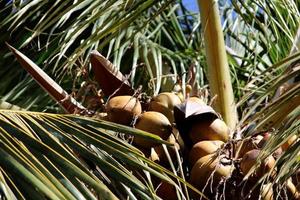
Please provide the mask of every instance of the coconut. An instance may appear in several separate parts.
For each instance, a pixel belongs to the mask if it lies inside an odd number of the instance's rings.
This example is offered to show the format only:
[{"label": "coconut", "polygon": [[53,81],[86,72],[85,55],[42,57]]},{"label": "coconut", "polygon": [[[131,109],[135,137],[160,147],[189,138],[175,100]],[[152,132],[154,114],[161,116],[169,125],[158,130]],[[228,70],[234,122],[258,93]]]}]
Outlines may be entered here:
[{"label": "coconut", "polygon": [[161,182],[158,186],[156,190],[156,193],[161,199],[166,200],[174,200],[178,198],[176,194],[176,188],[174,186],[167,182]]},{"label": "coconut", "polygon": [[[168,146],[167,149],[170,156],[173,162],[175,161],[176,157],[176,153],[175,146],[178,151],[180,149],[180,145],[177,143],[175,138],[173,134],[171,134],[167,140],[170,143],[174,145],[172,146]],[[158,145],[153,148],[159,159],[159,163],[163,165],[167,165],[169,162],[166,154],[162,145]]]},{"label": "coconut", "polygon": [[195,144],[198,142],[205,140],[220,140],[225,142],[228,141],[230,132],[229,129],[225,123],[225,122],[220,119],[216,118],[218,119],[204,119],[192,125],[192,127],[189,133],[189,136],[193,144]]},{"label": "coconut", "polygon": [[[246,153],[243,157],[241,161],[240,166],[241,170],[244,175],[248,174],[248,173],[256,164],[258,160],[258,155],[259,157],[260,150],[255,149]],[[265,174],[271,171],[275,165],[275,160],[273,156],[269,156],[256,168],[254,172],[251,176],[251,178],[259,178],[263,176]]]},{"label": "coconut", "polygon": [[156,151],[155,151],[153,147],[151,147],[150,152],[150,154],[149,159],[153,161],[154,162],[159,162],[160,160],[160,158]]},{"label": "coconut", "polygon": [[[190,182],[200,190],[202,190],[206,184],[209,188],[212,180],[212,186],[217,186],[222,179],[224,179],[228,178],[233,170],[233,164],[232,166],[230,162],[228,164],[228,159],[226,164],[222,163],[224,162],[222,161],[226,159],[222,156],[217,156],[213,154],[210,154],[200,158],[194,165],[192,168],[190,178]],[[206,182],[209,181],[209,183]]]},{"label": "coconut", "polygon": [[[171,135],[172,131],[172,127],[167,117],[162,114],[158,112],[153,111],[149,111],[144,113],[139,116],[135,125],[135,128],[154,134],[160,137],[165,140]],[[145,148],[149,148],[154,146],[158,144],[154,142],[147,140],[146,139],[142,137],[137,136],[134,138],[134,142],[137,146]]]},{"label": "coconut", "polygon": [[206,155],[215,153],[215,152],[225,144],[223,143],[225,142],[217,140],[213,141],[206,140],[208,141],[203,141],[199,142],[194,145],[189,153],[189,162],[190,166],[193,166],[195,164],[197,160]]},{"label": "coconut", "polygon": [[134,117],[140,115],[142,111],[141,105],[137,98],[130,96],[116,96],[112,98],[107,102],[106,109],[109,122],[110,121],[121,124],[125,125],[129,125],[133,121]]},{"label": "coconut", "polygon": [[275,159],[276,160],[282,155],[283,151],[281,147],[280,147],[274,151],[272,155]]},{"label": "coconut", "polygon": [[173,126],[172,129],[172,135],[174,136],[176,143],[178,143],[181,150],[184,151],[185,147],[184,141],[183,140],[178,130],[178,129]]},{"label": "coconut", "polygon": [[[263,148],[272,135],[271,133],[267,132],[263,134],[263,139],[259,142],[257,146],[261,149]],[[283,151],[282,147],[280,147],[274,151],[273,154],[272,154],[275,159],[279,158],[281,155]]]},{"label": "coconut", "polygon": [[163,92],[165,93],[160,93],[160,94],[152,98],[152,99],[149,105],[149,110],[159,112],[165,115],[169,120],[172,124],[174,121],[174,117],[173,110],[174,106],[180,104],[181,102],[180,98],[175,94],[173,93],[167,92]]},{"label": "coconut", "polygon": [[257,136],[249,138],[246,138],[241,141],[240,140],[237,144],[237,148],[236,148],[238,152],[237,151],[238,155],[238,159],[239,158],[243,157],[244,154],[251,150],[255,149],[259,149],[259,147],[258,145],[263,138],[263,136],[259,135],[257,135]]}]

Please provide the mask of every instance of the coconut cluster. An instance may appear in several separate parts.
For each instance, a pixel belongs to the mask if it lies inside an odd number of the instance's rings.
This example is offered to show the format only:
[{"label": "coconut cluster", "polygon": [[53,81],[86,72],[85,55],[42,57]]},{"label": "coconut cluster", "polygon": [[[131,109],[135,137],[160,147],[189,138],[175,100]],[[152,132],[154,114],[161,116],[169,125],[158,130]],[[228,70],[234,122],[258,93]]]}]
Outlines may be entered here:
[{"label": "coconut cluster", "polygon": [[[254,135],[254,136],[237,140],[231,137],[231,131],[226,124],[212,108],[205,104],[203,100],[197,97],[189,97],[183,101],[181,96],[175,93],[169,92],[163,92],[152,98],[146,105],[142,105],[138,98],[131,96],[116,96],[111,98],[106,104],[107,119],[113,122],[129,126],[154,134],[174,145],[167,147],[167,153],[163,145],[147,140],[143,137],[134,136],[133,141],[133,145],[137,146],[149,159],[166,167],[170,167],[170,160],[174,165],[176,160],[176,151],[180,153],[183,159],[182,164],[187,163],[188,168],[187,179],[190,183],[209,197],[215,197],[210,195],[215,194],[224,189],[226,181],[232,179],[237,179],[233,185],[237,185],[246,180],[250,182],[249,191],[243,186],[242,190],[249,192],[261,177],[268,175],[271,179],[276,175],[275,163],[277,158],[292,145],[298,140],[298,136],[291,137],[271,155],[265,158],[259,163],[256,161],[261,160],[261,150],[270,138],[271,134],[267,132]],[[256,199],[259,195],[260,199],[269,200],[274,199],[272,184],[268,183],[263,183],[255,195],[250,196],[234,193],[235,198]],[[155,185],[157,195],[164,199],[176,199],[176,189],[168,183],[158,181]],[[288,184],[292,194],[295,182],[294,184],[291,180]],[[237,187],[233,190],[238,190]]]},{"label": "coconut cluster", "polygon": [[[148,140],[143,137],[135,136],[132,143],[141,150],[145,155],[147,157],[153,161],[158,163],[166,167],[169,167],[169,162],[168,155],[172,162],[176,160],[176,151],[181,148],[177,141],[178,141],[178,133],[175,137],[174,133],[178,132],[174,126],[174,115],[173,110],[175,106],[182,103],[179,95],[171,92],[166,92],[158,94],[151,99],[147,106],[141,104],[138,98],[130,96],[116,96],[111,98],[106,104],[107,118],[110,121],[117,123],[134,127],[134,128],[148,132],[158,136],[174,146],[167,146],[167,153],[162,145]],[[172,199],[176,197],[175,187],[165,182],[158,182],[156,185],[157,195],[164,199],[167,197]],[[147,108],[143,110],[142,108]]]},{"label": "coconut cluster", "polygon": [[[188,160],[190,168],[190,181],[195,187],[201,191],[204,191],[212,186],[216,188],[222,180],[227,179],[231,174],[234,168],[231,161],[223,150],[225,143],[229,140],[230,131],[225,122],[221,119],[218,116],[211,107],[207,105],[199,98],[191,98],[186,100],[185,105],[181,107],[186,109],[185,114],[186,116],[183,120],[178,113],[177,123],[182,123],[181,134],[185,139],[186,143],[192,147],[187,149],[188,153]],[[189,108],[195,108],[194,114],[187,116],[186,113],[190,111]],[[208,191],[208,193],[212,193],[215,191]]]},{"label": "coconut cluster", "polygon": [[[174,121],[173,109],[175,105],[182,103],[180,99],[175,93],[168,92],[164,92],[152,98],[146,110],[142,111],[142,107],[140,102],[137,98],[130,96],[116,96],[112,98],[107,102],[106,106],[107,116],[108,120],[117,123],[125,125],[131,125],[136,128],[156,135],[174,145],[168,149],[171,157],[174,156],[174,148],[180,148],[173,133],[174,128],[172,125]],[[139,148],[144,152],[147,157],[156,162],[163,164],[167,163],[168,161],[163,149],[163,146],[154,142],[147,140],[141,137],[136,136],[133,140],[133,144]]]}]

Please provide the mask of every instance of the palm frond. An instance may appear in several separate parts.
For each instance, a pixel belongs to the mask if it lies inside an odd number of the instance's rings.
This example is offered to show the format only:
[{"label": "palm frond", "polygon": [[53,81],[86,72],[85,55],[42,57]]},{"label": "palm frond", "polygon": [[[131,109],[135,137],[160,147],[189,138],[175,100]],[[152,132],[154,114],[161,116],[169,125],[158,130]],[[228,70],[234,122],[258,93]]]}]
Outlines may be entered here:
[{"label": "palm frond", "polygon": [[142,152],[118,137],[116,133],[139,135],[157,141],[169,144],[148,133],[127,127],[100,120],[71,115],[58,115],[42,113],[6,111],[2,110],[0,115],[1,133],[1,157],[0,161],[2,177],[1,185],[6,188],[5,197],[14,196],[19,199],[28,198],[33,193],[42,197],[57,199],[76,199],[80,198],[95,199],[101,198],[110,199],[125,198],[128,194],[138,199],[152,199],[156,196],[154,187],[147,173],[151,176],[169,182],[179,188],[173,178],[196,190],[181,178],[157,164],[145,158]]},{"label": "palm frond", "polygon": [[[92,50],[96,49],[116,66],[122,73],[130,75],[130,80],[135,87],[142,85],[145,91],[150,94],[156,94],[160,91],[166,91],[173,87],[180,77],[184,86],[188,78],[186,74],[189,67],[197,64],[197,72],[202,75],[197,76],[196,84],[203,86],[205,82],[202,67],[202,59],[200,44],[199,23],[199,18],[186,10],[181,3],[175,3],[171,1],[133,1],[129,3],[125,1],[86,1],[73,3],[72,1],[57,1],[54,5],[37,1],[29,3],[19,2],[13,5],[9,3],[3,14],[3,19],[0,26],[4,29],[10,28],[19,39],[22,35],[22,41],[17,44],[11,40],[11,44],[16,47],[23,46],[22,52],[28,51],[27,55],[49,75],[61,84],[63,88],[69,88],[76,91],[84,79],[81,73],[82,69],[90,69],[89,57]],[[3,92],[4,99],[24,107],[33,106],[25,102],[22,98],[29,99],[34,106],[38,104],[44,105],[47,100],[50,105],[49,99],[44,99],[43,103],[34,102],[32,98],[25,93],[35,87],[28,79],[24,79],[23,83],[12,88],[11,93]],[[4,40],[9,41],[10,36],[8,34]],[[74,80],[74,82],[64,81],[61,80]],[[30,8],[30,15],[26,14]],[[146,79],[139,79],[142,75]],[[8,56],[10,63],[12,58]],[[37,46],[38,52],[34,50]]]}]

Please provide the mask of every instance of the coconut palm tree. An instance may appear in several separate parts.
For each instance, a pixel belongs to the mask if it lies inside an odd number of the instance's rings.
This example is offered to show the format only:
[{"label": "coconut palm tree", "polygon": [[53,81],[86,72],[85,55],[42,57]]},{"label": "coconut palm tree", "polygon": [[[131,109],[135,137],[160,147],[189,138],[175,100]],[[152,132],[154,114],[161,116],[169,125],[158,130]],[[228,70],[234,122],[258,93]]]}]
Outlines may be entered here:
[{"label": "coconut palm tree", "polygon": [[[135,89],[142,87],[142,91],[151,96],[163,91],[170,91],[176,83],[180,83],[184,92],[186,83],[191,85],[196,92],[205,88],[219,88],[223,79],[214,76],[212,70],[219,71],[219,66],[213,66],[210,60],[219,59],[225,64],[225,69],[231,76],[223,78],[234,88],[222,96],[217,92],[211,91],[210,100],[217,105],[223,104],[223,108],[214,107],[231,126],[235,140],[228,143],[233,144],[241,138],[247,138],[262,132],[269,132],[273,135],[263,147],[257,163],[269,156],[299,131],[299,85],[297,81],[299,76],[298,61],[300,55],[298,51],[299,9],[299,1],[244,0],[219,1],[219,10],[224,38],[213,31],[207,36],[206,31],[214,28],[219,25],[209,21],[211,12],[204,1],[199,0],[202,15],[188,11],[181,2],[144,0],[120,1],[115,0],[103,1],[57,1],[51,2],[35,0],[31,1],[1,1],[0,23],[1,41],[1,68],[2,86],[0,92],[4,106],[6,101],[19,106],[12,109],[24,109],[40,112],[9,111],[1,111],[1,186],[2,197],[13,199],[33,198],[70,199],[86,198],[91,199],[103,198],[108,199],[151,199],[156,198],[154,182],[158,179],[173,184],[178,198],[191,198],[192,190],[202,194],[184,180],[188,175],[184,163],[177,168],[173,166],[170,171],[145,158],[141,151],[129,144],[130,135],[140,135],[159,142],[169,144],[150,134],[110,122],[82,116],[56,114],[64,112],[59,106],[37,87],[32,78],[20,68],[13,56],[4,45],[4,41],[18,48],[39,66],[79,102],[80,92],[94,83],[89,59],[92,51],[96,49],[109,60],[124,74]],[[298,168],[299,140],[287,150],[276,160],[276,176],[271,179],[274,190],[292,189],[288,181],[290,177],[294,177]],[[237,103],[238,119],[232,110],[225,114],[221,111],[227,108],[226,99],[234,96]],[[268,182],[270,176],[264,176],[257,184]],[[96,85],[96,91],[88,89],[87,93],[95,95],[100,88]],[[240,160],[234,157],[232,164],[237,166]],[[217,43],[218,49],[214,47],[216,41],[225,41],[225,45]],[[218,59],[220,45],[224,56]],[[210,1],[214,6],[217,1]],[[182,159],[178,153],[178,160]]]}]

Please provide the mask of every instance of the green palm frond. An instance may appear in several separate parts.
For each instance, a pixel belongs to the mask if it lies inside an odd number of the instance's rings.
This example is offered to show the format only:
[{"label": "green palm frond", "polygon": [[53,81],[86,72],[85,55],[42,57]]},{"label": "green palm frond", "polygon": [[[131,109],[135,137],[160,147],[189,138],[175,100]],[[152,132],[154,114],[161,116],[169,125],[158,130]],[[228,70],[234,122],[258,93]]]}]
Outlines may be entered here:
[{"label": "green palm frond", "polygon": [[[196,84],[203,86],[205,82],[202,67],[203,56],[201,50],[201,39],[199,29],[199,17],[188,12],[180,2],[166,1],[117,1],[82,1],[74,3],[70,1],[57,1],[53,4],[37,1],[27,3],[17,1],[13,4],[8,4],[6,9],[1,12],[3,19],[0,24],[1,29],[9,29],[16,38],[23,38],[16,44],[7,33],[2,41],[7,41],[18,48],[22,46],[22,51],[49,74],[65,88],[76,90],[84,79],[81,73],[82,69],[89,68],[89,56],[91,51],[96,49],[110,60],[122,73],[130,75],[129,79],[136,88],[140,85],[150,94],[156,94],[160,91],[166,91],[173,87],[178,78],[182,78],[183,86],[188,78],[186,74],[189,67],[195,65],[198,72]],[[11,92],[3,91],[4,99],[24,107],[30,107],[38,105],[53,104],[49,99],[41,98],[37,101],[44,99],[43,103],[36,102],[26,93],[35,87],[27,77],[18,85],[10,86]],[[7,62],[13,61],[5,49],[2,54],[6,54]],[[7,70],[0,75],[4,77]],[[30,99],[27,103],[23,98]],[[139,79],[142,75],[146,79]],[[66,80],[76,79],[72,82]]]},{"label": "green palm frond", "polygon": [[[47,63],[44,67],[46,72],[62,83],[64,88],[77,89],[83,80],[80,72],[88,63],[89,54],[93,49],[97,49],[125,74],[130,74],[129,78],[135,87],[142,85],[149,94],[155,94],[159,91],[169,90],[176,82],[177,78],[181,78],[184,85],[188,78],[188,69],[192,66],[196,66],[197,72],[197,84],[203,86],[208,83],[205,76],[206,68],[202,38],[200,30],[201,25],[199,16],[189,12],[179,3],[165,1],[157,2],[149,0],[140,5],[140,1],[78,2],[74,4],[68,1],[58,1],[53,5],[37,2],[10,5],[2,12],[3,20],[0,26],[4,29],[14,22],[11,26],[17,38],[24,38],[17,44],[25,46],[27,40],[33,48],[25,47],[26,54],[40,66]],[[221,6],[221,12],[228,55],[232,57],[231,68],[231,74],[234,79],[234,90],[237,97],[241,97],[246,91],[244,89],[246,85],[273,65],[288,56],[294,43],[295,34],[298,29],[299,13],[297,1],[285,1],[281,3],[265,0],[258,1],[241,1],[223,2]],[[38,103],[42,98],[35,100],[28,96],[27,92],[35,87],[27,77],[21,84],[15,85],[9,93],[3,91],[2,95],[6,94],[4,100],[26,107],[34,109],[38,104],[56,111],[54,103],[44,98],[43,103]],[[75,88],[73,83],[67,80],[75,78]],[[28,9],[32,10],[31,15],[26,15]],[[38,53],[32,50],[36,47],[40,49]],[[7,69],[1,76],[6,77]],[[288,13],[285,8],[292,8]],[[52,13],[60,13],[59,17]],[[272,77],[266,76],[267,81]],[[141,75],[147,79],[140,79]],[[132,17],[140,15],[137,19]],[[8,35],[5,40],[10,40]],[[27,29],[23,30],[26,24]],[[63,73],[65,77],[62,81]],[[260,80],[262,84],[265,80]]]},{"label": "green palm frond", "polygon": [[153,140],[165,142],[151,135],[135,129],[100,120],[72,115],[57,115],[51,114],[1,110],[0,118],[1,132],[0,152],[2,156],[0,160],[1,170],[1,182],[3,195],[8,198],[17,199],[31,198],[34,194],[38,198],[65,199],[103,199],[111,199],[124,198],[128,195],[138,199],[155,199],[155,189],[151,181],[153,177],[169,182],[180,188],[172,179],[176,179],[188,185],[183,179],[174,175],[173,173],[145,158],[142,152],[116,136],[120,134],[144,135]]},{"label": "green palm frond", "polygon": [[[263,71],[261,75],[255,77],[248,85],[245,89],[246,93],[243,98],[240,99],[239,106],[246,109],[240,122],[240,124],[244,123],[256,110],[261,109],[262,105],[266,104],[270,104],[277,89],[282,85],[289,80],[299,76],[299,70],[297,67],[293,70],[287,71],[284,70],[294,63],[294,65],[298,65],[300,53],[298,52],[284,59],[270,67],[267,70]],[[287,92],[285,96],[289,96],[284,100],[288,101],[287,99],[299,94],[299,91],[296,90]],[[244,104],[251,100],[256,102],[251,106]],[[285,101],[282,99],[278,99],[277,103],[281,102],[284,104]],[[293,105],[298,106],[297,101],[295,101]],[[285,112],[281,114],[288,115]],[[270,115],[265,113],[267,117]],[[265,107],[264,110],[268,110]],[[274,103],[271,104],[274,105]]]},{"label": "green palm frond", "polygon": [[[248,92],[243,89],[255,79],[259,84],[268,82],[276,76],[281,74],[282,71],[279,70],[275,73],[268,76],[264,76],[266,71],[274,65],[280,62],[287,57],[297,52],[296,46],[298,42],[296,35],[297,31],[299,28],[299,1],[271,1],[267,0],[245,1],[233,0],[235,1],[226,2],[224,6],[222,15],[224,20],[224,32],[226,35],[225,41],[230,49],[229,54],[239,62],[232,62],[232,75],[236,84],[235,91],[236,94],[244,94]],[[286,66],[280,70],[284,70],[289,66]],[[263,79],[257,79],[257,77],[263,77]]]}]

